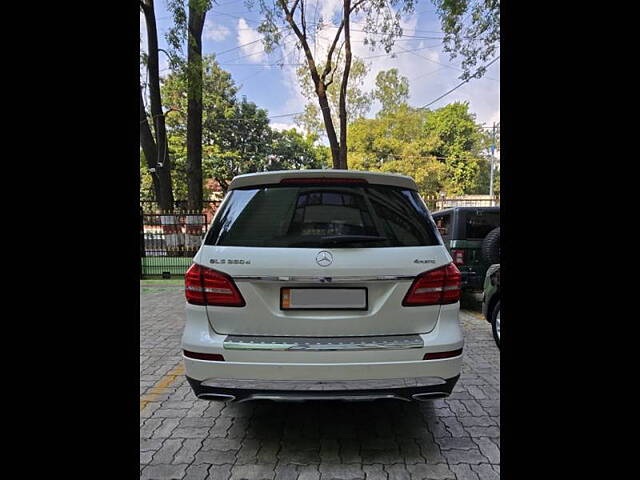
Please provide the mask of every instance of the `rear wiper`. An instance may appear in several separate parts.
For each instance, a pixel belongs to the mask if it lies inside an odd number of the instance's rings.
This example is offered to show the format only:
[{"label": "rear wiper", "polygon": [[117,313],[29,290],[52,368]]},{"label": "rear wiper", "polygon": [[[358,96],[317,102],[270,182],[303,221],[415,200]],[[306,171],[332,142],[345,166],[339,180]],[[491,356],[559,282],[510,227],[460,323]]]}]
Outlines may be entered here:
[{"label": "rear wiper", "polygon": [[388,239],[382,236],[364,235],[337,235],[335,236],[324,236],[320,239],[323,245],[333,245],[353,243],[376,242],[385,241]]}]

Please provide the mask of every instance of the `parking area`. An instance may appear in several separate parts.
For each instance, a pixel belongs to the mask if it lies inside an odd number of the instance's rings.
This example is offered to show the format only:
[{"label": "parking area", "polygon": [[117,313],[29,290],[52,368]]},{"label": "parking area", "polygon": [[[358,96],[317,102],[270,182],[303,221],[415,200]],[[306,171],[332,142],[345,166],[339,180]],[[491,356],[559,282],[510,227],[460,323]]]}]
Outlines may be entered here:
[{"label": "parking area", "polygon": [[465,310],[460,313],[465,335],[464,365],[461,377],[451,397],[427,403],[409,403],[387,399],[367,403],[327,402],[284,403],[260,402],[229,404],[196,400],[185,378],[181,358],[180,340],[184,321],[184,297],[182,286],[140,286],[140,470],[142,479],[252,479],[312,480],[391,479],[498,479],[500,472],[500,357],[491,335],[490,325],[476,312]]}]

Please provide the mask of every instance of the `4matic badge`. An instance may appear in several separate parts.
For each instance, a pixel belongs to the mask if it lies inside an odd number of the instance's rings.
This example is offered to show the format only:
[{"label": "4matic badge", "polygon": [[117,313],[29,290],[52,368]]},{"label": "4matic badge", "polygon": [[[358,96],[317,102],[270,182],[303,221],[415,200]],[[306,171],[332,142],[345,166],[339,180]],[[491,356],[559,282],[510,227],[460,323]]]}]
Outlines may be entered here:
[{"label": "4matic badge", "polygon": [[416,259],[415,258],[414,263],[421,264],[434,264],[436,263],[435,259]]}]

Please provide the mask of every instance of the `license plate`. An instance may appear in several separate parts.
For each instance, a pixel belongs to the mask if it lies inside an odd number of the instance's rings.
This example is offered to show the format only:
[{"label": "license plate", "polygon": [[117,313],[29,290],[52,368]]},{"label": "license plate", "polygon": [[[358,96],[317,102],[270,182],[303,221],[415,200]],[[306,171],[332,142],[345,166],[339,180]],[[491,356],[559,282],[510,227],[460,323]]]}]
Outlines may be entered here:
[{"label": "license plate", "polygon": [[281,288],[280,305],[282,310],[367,310],[368,307],[367,288]]}]

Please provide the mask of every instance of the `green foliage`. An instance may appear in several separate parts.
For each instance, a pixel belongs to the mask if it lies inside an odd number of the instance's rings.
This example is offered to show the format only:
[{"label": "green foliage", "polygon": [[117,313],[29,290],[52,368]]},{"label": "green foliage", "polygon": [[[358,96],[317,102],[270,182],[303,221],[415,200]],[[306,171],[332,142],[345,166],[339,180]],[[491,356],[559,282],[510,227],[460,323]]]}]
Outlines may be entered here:
[{"label": "green foliage", "polygon": [[[351,121],[363,117],[369,111],[373,99],[370,93],[363,91],[364,80],[368,72],[368,67],[364,61],[354,57],[352,61],[346,99],[347,119]],[[324,125],[318,104],[314,85],[308,67],[300,66],[297,71],[300,88],[309,101],[305,108],[304,113],[294,117],[294,121],[310,133],[318,133],[317,125]],[[338,114],[339,110],[340,84],[344,69],[344,64],[339,62],[332,75],[337,81],[332,82],[327,89],[327,97],[330,105],[332,118],[336,130],[339,135],[339,121]],[[321,72],[324,68],[324,63],[317,66]]]},{"label": "green foliage", "polygon": [[399,76],[397,67],[389,70],[379,72],[376,77],[376,87],[371,96],[382,104],[382,108],[380,114],[390,113],[397,110],[402,103],[407,103],[409,96],[409,82],[406,76]]},{"label": "green foliage", "polygon": [[[204,195],[208,196],[213,192],[207,191],[207,180],[213,177],[225,191],[231,179],[237,175],[267,170],[313,168],[321,168],[328,163],[327,147],[317,146],[317,135],[304,135],[294,130],[279,133],[270,127],[267,112],[245,98],[237,99],[238,88],[229,73],[220,67],[213,55],[203,57],[203,159]],[[175,198],[182,199],[187,198],[186,144],[187,75],[183,68],[166,75],[161,88],[165,111],[171,110],[166,116],[169,148],[173,166],[172,179]],[[141,153],[141,198],[152,198],[152,183]]]},{"label": "green foliage", "polygon": [[304,169],[315,168],[321,168],[330,164],[330,157],[329,148],[316,145],[316,139],[318,138],[311,135],[304,135],[300,133],[294,128],[289,130],[281,131],[274,131],[270,149],[271,153],[267,157],[266,170]]},{"label": "green foliage", "polygon": [[[483,158],[478,161],[479,167],[473,187],[466,193],[473,194],[488,194],[490,187],[490,158]],[[499,195],[500,191],[500,172],[496,162],[494,169],[494,194]]]},{"label": "green foliage", "polygon": [[[395,172],[411,176],[415,179],[423,196],[431,196],[443,191],[448,195],[474,193],[484,187],[481,167],[490,137],[476,125],[475,116],[468,111],[468,103],[454,103],[433,111],[413,108],[404,103],[389,113],[383,113],[374,119],[359,119],[349,126],[349,168],[364,170]],[[488,185],[483,193],[488,193]]]},{"label": "green foliage", "polygon": [[[367,69],[362,60],[352,59],[349,25],[353,22],[363,26],[364,42],[373,49],[378,45],[382,45],[386,53],[390,53],[397,37],[402,35],[401,18],[413,13],[417,0],[367,0],[345,1],[333,18],[326,19],[316,16],[318,4],[315,5],[315,13],[311,15],[310,6],[303,1],[290,3],[284,0],[248,0],[244,3],[250,8],[257,4],[262,17],[258,30],[263,36],[264,49],[268,54],[284,43],[284,39],[294,34],[297,39],[296,46],[299,52],[304,51],[304,61],[298,72],[300,83],[303,91],[310,100],[317,96],[317,101],[331,112],[331,120],[325,121],[325,116],[312,116],[318,113],[318,108],[308,107],[295,121],[309,132],[317,132],[318,119],[322,118],[332,150],[333,164],[336,168],[346,168],[345,145],[340,145],[346,132],[339,132],[340,124],[345,129],[348,122],[363,116],[368,112],[372,99],[370,95],[362,92],[361,85]],[[318,53],[316,49],[317,40],[325,33],[326,27],[338,27],[327,48]],[[345,92],[343,108],[339,108],[340,91]],[[343,74],[346,70],[349,74],[346,79]],[[313,24],[307,21],[313,17]]]},{"label": "green foliage", "polygon": [[304,112],[294,117],[295,122],[306,134],[321,137],[325,133],[323,120],[321,116],[320,107],[314,102],[308,102],[304,108]]},{"label": "green foliage", "polygon": [[201,12],[207,12],[212,6],[212,0],[166,0],[167,11],[171,14],[173,22],[171,28],[165,33],[165,37],[168,47],[167,55],[168,55],[171,68],[175,71],[187,68],[183,48],[188,37],[188,8],[192,7]]},{"label": "green foliage", "polygon": [[459,79],[466,80],[473,77],[478,78],[483,75],[486,69],[482,64],[493,58],[494,54],[499,46],[500,38],[500,0],[432,0],[440,17],[442,29],[445,34],[443,43],[445,51],[449,53],[451,59],[461,56],[463,73]]}]

